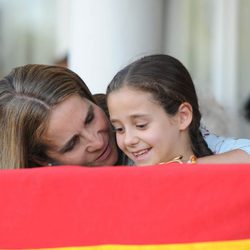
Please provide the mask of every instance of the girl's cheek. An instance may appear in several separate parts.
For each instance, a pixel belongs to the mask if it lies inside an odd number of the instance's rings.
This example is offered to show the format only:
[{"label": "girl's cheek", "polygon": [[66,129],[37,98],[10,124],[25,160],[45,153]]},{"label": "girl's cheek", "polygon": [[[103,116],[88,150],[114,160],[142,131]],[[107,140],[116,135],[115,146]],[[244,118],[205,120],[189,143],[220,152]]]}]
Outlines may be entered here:
[{"label": "girl's cheek", "polygon": [[116,140],[119,148],[123,149],[124,148],[123,144],[123,140],[121,135],[117,134],[116,135]]}]

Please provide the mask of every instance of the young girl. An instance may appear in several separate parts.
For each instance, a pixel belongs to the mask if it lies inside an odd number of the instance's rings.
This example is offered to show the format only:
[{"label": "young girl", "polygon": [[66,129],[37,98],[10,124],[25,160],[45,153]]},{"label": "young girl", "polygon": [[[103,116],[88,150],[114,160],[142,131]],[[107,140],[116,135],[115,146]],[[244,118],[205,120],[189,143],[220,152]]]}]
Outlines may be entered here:
[{"label": "young girl", "polygon": [[177,161],[182,162],[196,162],[196,157],[208,156],[213,154],[203,137],[200,130],[200,125],[201,115],[199,109],[197,97],[193,82],[189,73],[182,63],[170,56],[166,55],[151,55],[138,60],[129,65],[116,74],[107,89],[107,101],[111,122],[116,132],[117,143],[121,150],[137,165],[152,165],[167,162]]}]

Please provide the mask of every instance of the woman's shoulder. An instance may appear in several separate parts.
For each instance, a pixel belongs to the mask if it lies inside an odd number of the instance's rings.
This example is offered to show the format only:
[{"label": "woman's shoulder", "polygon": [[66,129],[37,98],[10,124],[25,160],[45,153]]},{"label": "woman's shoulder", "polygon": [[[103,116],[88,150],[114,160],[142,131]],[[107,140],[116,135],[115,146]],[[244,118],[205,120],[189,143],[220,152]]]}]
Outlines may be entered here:
[{"label": "woman's shoulder", "polygon": [[214,154],[224,153],[232,150],[239,149],[243,150],[244,151],[249,154],[250,154],[250,139],[235,138],[231,137],[227,137],[219,136],[210,132],[205,126],[201,126],[200,129],[201,132],[208,145],[208,147],[212,150]]}]

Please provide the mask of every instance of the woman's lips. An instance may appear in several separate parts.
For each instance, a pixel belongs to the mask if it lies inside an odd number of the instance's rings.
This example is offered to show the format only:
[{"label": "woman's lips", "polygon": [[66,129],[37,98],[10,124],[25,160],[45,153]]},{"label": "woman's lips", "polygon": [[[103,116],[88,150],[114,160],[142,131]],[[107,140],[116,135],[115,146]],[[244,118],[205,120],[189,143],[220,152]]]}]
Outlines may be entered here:
[{"label": "woman's lips", "polygon": [[109,141],[106,147],[102,153],[97,157],[96,161],[105,161],[109,156],[112,150],[112,146],[111,148],[110,143]]}]

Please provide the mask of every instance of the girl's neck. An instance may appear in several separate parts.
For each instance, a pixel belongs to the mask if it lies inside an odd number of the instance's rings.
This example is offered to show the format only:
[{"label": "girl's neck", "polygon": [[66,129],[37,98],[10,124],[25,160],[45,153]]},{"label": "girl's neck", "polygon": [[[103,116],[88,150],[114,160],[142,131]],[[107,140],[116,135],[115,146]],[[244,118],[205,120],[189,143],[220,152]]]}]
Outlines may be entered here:
[{"label": "girl's neck", "polygon": [[181,163],[179,164],[185,163],[189,163],[193,164],[197,163],[197,157],[195,155],[191,155],[187,161],[181,160],[184,158],[182,157],[184,156],[180,155],[176,157],[175,156],[172,160],[165,162],[158,163],[161,164],[178,163]]},{"label": "girl's neck", "polygon": [[179,139],[179,141],[175,146],[173,153],[174,153],[174,157],[173,158],[180,156],[182,156],[181,159],[182,162],[187,162],[189,161],[191,156],[195,154],[194,153],[192,149],[191,142],[187,129],[186,131],[182,131],[182,133]]}]

